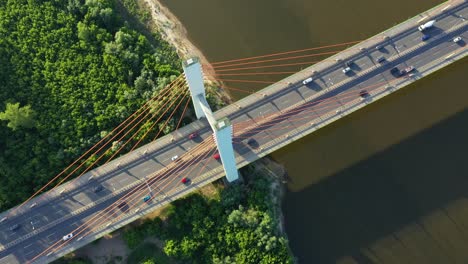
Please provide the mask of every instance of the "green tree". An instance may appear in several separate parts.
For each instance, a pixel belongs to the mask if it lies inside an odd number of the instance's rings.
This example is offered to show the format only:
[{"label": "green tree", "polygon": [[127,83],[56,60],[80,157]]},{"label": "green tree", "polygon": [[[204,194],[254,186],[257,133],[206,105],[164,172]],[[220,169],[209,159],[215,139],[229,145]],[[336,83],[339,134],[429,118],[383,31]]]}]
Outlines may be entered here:
[{"label": "green tree", "polygon": [[154,258],[150,258],[142,262],[142,264],[156,264],[156,262]]},{"label": "green tree", "polygon": [[8,121],[7,126],[14,131],[21,127],[27,128],[31,128],[35,126],[35,119],[34,121],[35,114],[29,105],[22,107],[19,106],[19,103],[7,103],[5,111],[0,113],[0,120]]}]

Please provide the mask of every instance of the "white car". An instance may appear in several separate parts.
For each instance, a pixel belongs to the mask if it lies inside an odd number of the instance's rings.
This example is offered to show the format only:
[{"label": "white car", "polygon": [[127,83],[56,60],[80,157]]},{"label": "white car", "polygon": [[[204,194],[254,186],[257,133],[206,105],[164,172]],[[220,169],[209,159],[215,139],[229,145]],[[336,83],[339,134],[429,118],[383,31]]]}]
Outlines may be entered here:
[{"label": "white car", "polygon": [[63,241],[67,241],[68,240],[74,236],[73,233],[70,233],[64,236],[63,237]]},{"label": "white car", "polygon": [[352,70],[351,69],[350,67],[346,67],[341,71],[346,74],[347,73]]},{"label": "white car", "polygon": [[305,85],[306,85],[314,80],[313,79],[311,76],[310,78],[308,78],[302,81],[304,82],[301,82]]},{"label": "white car", "polygon": [[176,160],[179,158],[178,155],[173,155],[175,156],[171,157],[171,161],[175,161]]},{"label": "white car", "polygon": [[454,37],[453,42],[457,43],[461,41],[461,37],[459,36],[455,38]]}]

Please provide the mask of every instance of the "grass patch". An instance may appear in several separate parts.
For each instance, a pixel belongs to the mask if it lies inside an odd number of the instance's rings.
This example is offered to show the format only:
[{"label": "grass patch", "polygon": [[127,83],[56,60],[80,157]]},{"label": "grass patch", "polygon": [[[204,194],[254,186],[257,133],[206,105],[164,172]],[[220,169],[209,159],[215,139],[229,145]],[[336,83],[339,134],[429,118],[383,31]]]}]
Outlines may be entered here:
[{"label": "grass patch", "polygon": [[156,263],[161,264],[170,264],[175,263],[159,249],[157,245],[148,242],[141,245],[131,252],[128,258],[127,263],[130,264],[139,264],[149,259],[154,259]]}]

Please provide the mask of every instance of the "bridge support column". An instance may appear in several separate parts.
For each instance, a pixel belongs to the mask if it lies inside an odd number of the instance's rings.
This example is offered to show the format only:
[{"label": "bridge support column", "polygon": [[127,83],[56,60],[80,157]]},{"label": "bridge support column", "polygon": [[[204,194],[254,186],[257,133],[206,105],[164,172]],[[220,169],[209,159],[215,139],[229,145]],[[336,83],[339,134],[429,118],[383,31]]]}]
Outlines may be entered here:
[{"label": "bridge support column", "polygon": [[206,99],[205,89],[203,80],[203,76],[200,64],[198,58],[190,58],[183,63],[183,67],[186,79],[190,90],[195,111],[198,119],[205,117],[208,121],[212,130],[223,167],[227,178],[229,182],[235,181],[239,178],[236,163],[232,141],[232,133],[233,135],[232,125],[227,117],[224,117],[216,120]]},{"label": "bridge support column", "polygon": [[205,117],[205,115],[200,106],[201,102],[199,101],[199,97],[206,98],[202,70],[198,58],[191,58],[183,62],[183,68],[184,72],[190,91],[195,112],[198,119]]}]

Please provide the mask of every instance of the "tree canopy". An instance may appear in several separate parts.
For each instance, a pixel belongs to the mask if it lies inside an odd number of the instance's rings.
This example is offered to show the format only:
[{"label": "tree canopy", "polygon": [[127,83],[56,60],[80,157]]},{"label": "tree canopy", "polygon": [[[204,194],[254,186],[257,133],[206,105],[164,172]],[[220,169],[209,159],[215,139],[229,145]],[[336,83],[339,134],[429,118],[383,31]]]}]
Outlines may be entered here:
[{"label": "tree canopy", "polygon": [[180,62],[173,48],[163,41],[158,34],[146,37],[132,28],[131,24],[124,21],[115,6],[114,0],[0,0],[0,112],[0,143],[0,209],[4,210],[25,199],[42,186],[109,131],[132,113],[147,100],[156,94],[180,73]]},{"label": "tree canopy", "polygon": [[159,218],[148,220],[142,225],[137,227],[128,229],[124,233],[124,238],[131,249],[138,248],[147,236],[157,236],[165,242],[164,249],[165,254],[176,259],[193,263],[250,263],[254,264],[263,263],[293,263],[288,250],[287,240],[278,230],[278,220],[273,212],[276,205],[271,200],[270,190],[271,182],[264,176],[259,176],[250,181],[249,185],[232,185],[222,190],[218,199],[205,197],[199,194],[192,194],[185,198],[173,202],[167,210],[168,217],[164,222]]},{"label": "tree canopy", "polygon": [[34,119],[35,114],[29,105],[20,108],[19,103],[12,104],[14,103],[6,103],[6,109],[4,112],[0,112],[0,120],[8,121],[7,126],[13,130],[16,130],[21,127],[30,128],[34,127],[35,122]]}]

